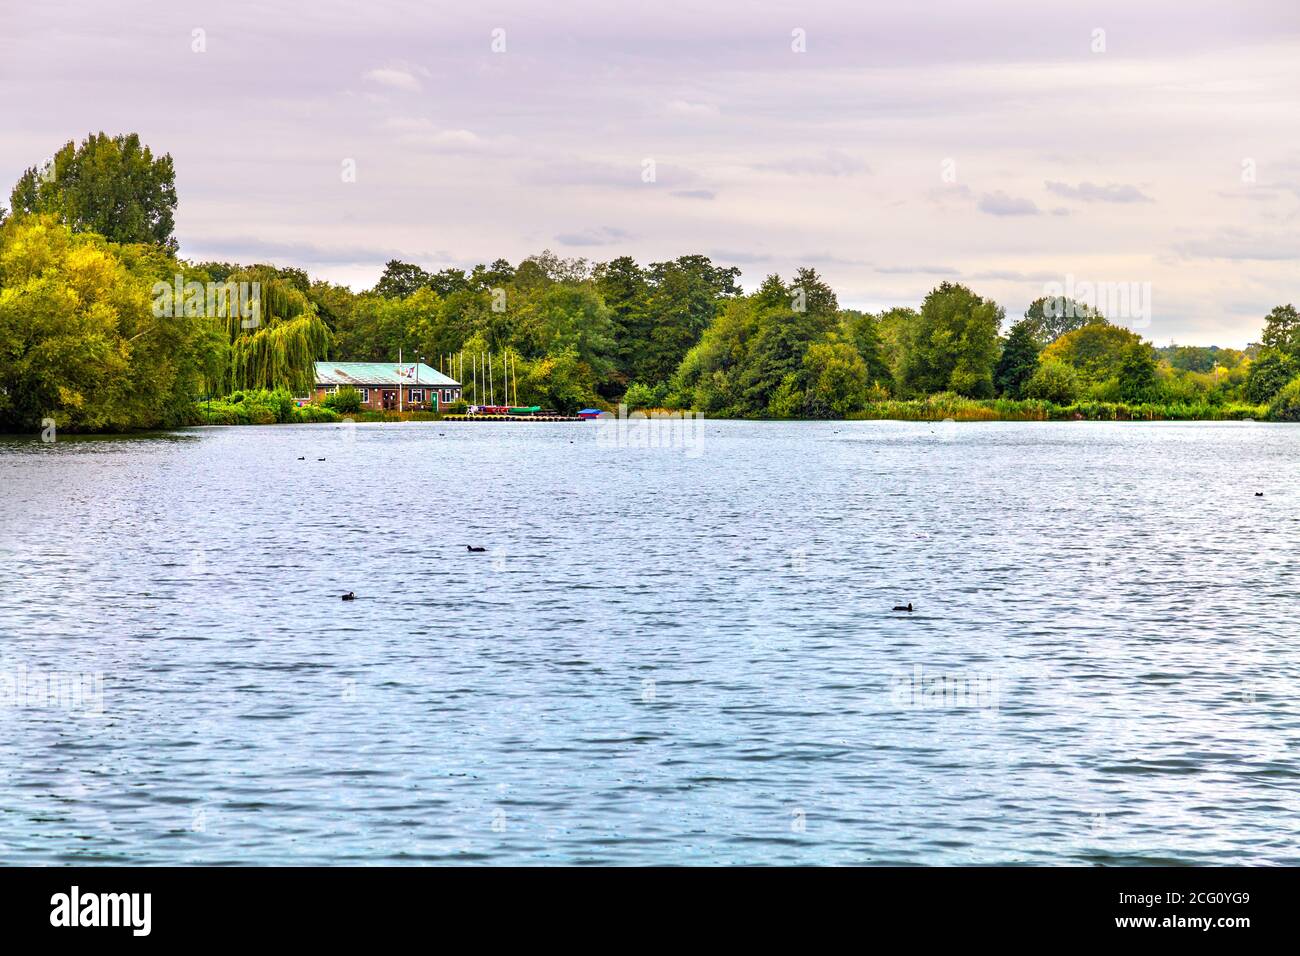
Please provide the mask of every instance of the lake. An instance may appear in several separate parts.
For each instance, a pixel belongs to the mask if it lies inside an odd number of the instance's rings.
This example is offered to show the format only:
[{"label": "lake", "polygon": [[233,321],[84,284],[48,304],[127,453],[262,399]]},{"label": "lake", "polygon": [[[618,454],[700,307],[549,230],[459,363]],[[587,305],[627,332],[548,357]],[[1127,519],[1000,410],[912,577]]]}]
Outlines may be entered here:
[{"label": "lake", "polygon": [[0,440],[0,863],[715,864],[1300,864],[1299,583],[1297,579],[1299,428],[1258,423],[704,423],[682,441],[641,442],[594,424],[427,423],[206,428],[124,439]]}]

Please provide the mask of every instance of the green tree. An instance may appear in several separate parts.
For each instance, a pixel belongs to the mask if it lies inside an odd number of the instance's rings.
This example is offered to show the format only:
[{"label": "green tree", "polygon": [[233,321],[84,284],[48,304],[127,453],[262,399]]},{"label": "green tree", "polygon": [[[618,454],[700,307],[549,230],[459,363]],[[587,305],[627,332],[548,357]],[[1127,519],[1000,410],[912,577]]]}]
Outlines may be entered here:
[{"label": "green tree", "polygon": [[998,394],[1014,399],[1023,399],[1025,387],[1037,369],[1040,350],[1033,323],[1027,318],[1012,325],[993,375],[993,381]]},{"label": "green tree", "polygon": [[1104,321],[1103,317],[1089,306],[1076,300],[1062,296],[1041,297],[1031,303],[1024,315],[1024,319],[1029,322],[1040,345],[1046,346],[1067,333],[1083,327],[1091,322]]},{"label": "green tree", "polygon": [[[812,344],[825,338],[838,322],[837,305],[833,294],[810,269],[796,277],[802,284],[788,286],[776,275],[769,276],[753,296],[758,318],[756,332],[749,340],[738,378],[741,414],[751,417],[789,417],[794,394],[806,390],[808,370],[804,366],[805,355]],[[775,415],[773,403],[779,388],[781,415]]]},{"label": "green tree", "polygon": [[1270,403],[1269,416],[1272,420],[1287,422],[1300,422],[1300,375],[1278,390]]},{"label": "green tree", "polygon": [[868,383],[892,390],[894,382],[893,371],[888,360],[879,320],[869,313],[846,310],[842,312],[844,333],[857,350],[863,361],[866,369]]},{"label": "green tree", "polygon": [[211,351],[224,346],[223,339],[207,335],[182,313],[155,312],[149,291],[158,274],[177,270],[176,262],[155,247],[120,247],[92,234],[75,234],[51,214],[10,218],[0,230],[0,430],[37,429],[47,417],[72,430],[118,430],[184,424]]},{"label": "green tree", "polygon": [[543,354],[557,356],[569,351],[598,379],[603,379],[614,371],[613,353],[614,349],[613,328],[609,312],[592,282],[585,282],[579,285],[555,284],[544,291],[532,304],[524,318],[524,322],[535,329],[534,335],[538,351]]},{"label": "green tree", "polygon": [[646,315],[649,286],[647,276],[631,256],[623,256],[596,267],[595,276],[596,287],[610,312],[619,370],[625,377],[633,374],[634,368],[643,366],[648,359],[639,347],[644,343],[637,341],[648,339],[651,325]]},{"label": "green tree", "polygon": [[876,322],[880,335],[883,358],[890,371],[891,381],[897,385],[902,383],[905,360],[913,333],[920,321],[919,313],[915,309],[903,307],[897,307],[882,312]]},{"label": "green tree", "polygon": [[1068,405],[1077,400],[1080,390],[1080,384],[1078,374],[1072,366],[1058,360],[1046,358],[1038,367],[1025,386],[1024,397],[1051,402],[1062,405]]},{"label": "green tree", "polygon": [[746,415],[740,379],[747,363],[751,343],[759,331],[759,309],[754,295],[724,301],[716,318],[705,331],[699,343],[688,351],[672,380],[668,401],[674,405],[698,410],[710,416],[733,417]]},{"label": "green tree", "polygon": [[860,353],[850,344],[843,342],[826,342],[810,345],[804,359],[806,387],[804,413],[816,418],[842,418],[865,407],[868,381],[868,369]]},{"label": "green tree", "polygon": [[1118,372],[1119,395],[1122,401],[1132,404],[1157,401],[1159,397],[1160,385],[1157,369],[1157,360],[1153,348],[1146,342],[1137,342],[1129,345],[1124,351]]},{"label": "green tree", "polygon": [[677,369],[687,351],[696,344],[713,319],[722,300],[738,293],[739,269],[715,267],[705,255],[689,255],[667,262],[653,263],[648,270],[650,289],[646,307],[632,327],[632,340],[629,344],[633,359],[627,373],[635,380],[654,384],[669,379]]},{"label": "green tree", "polygon": [[177,198],[173,163],[170,154],[155,158],[149,147],[143,145],[136,133],[111,137],[102,132],[89,136],[79,147],[71,140],[56,152],[48,167],[26,169],[11,193],[11,203],[15,213],[52,213],[77,232],[91,231],[119,243],[152,243],[174,253],[178,246],[173,234]]},{"label": "green tree", "polygon": [[1076,369],[1085,388],[1116,377],[1129,347],[1143,341],[1136,333],[1104,321],[1095,321],[1066,333],[1044,349],[1042,358],[1063,361]]},{"label": "green tree", "polygon": [[548,355],[531,362],[520,362],[516,368],[520,378],[517,384],[521,403],[540,405],[568,413],[590,406],[598,401],[594,388],[595,380],[592,371],[579,358],[575,351],[569,349],[556,354]]},{"label": "green tree", "polygon": [[1248,400],[1256,404],[1263,404],[1268,402],[1300,372],[1297,362],[1290,356],[1276,349],[1267,349],[1260,352],[1249,366],[1245,388],[1245,393]]},{"label": "green tree", "polygon": [[1178,346],[1161,350],[1166,356],[1172,368],[1184,371],[1199,372],[1207,372],[1212,371],[1218,361],[1216,349],[1207,347]]},{"label": "green tree", "polygon": [[375,295],[386,298],[404,298],[414,293],[421,288],[431,286],[433,277],[425,270],[417,265],[394,259],[389,261],[372,291]]},{"label": "green tree", "polygon": [[776,388],[771,393],[766,410],[766,416],[773,419],[781,420],[799,417],[803,411],[805,396],[799,385],[798,376],[792,373],[784,376]]},{"label": "green tree", "polygon": [[490,290],[507,287],[513,282],[516,273],[514,268],[506,259],[496,259],[489,266],[479,265],[475,267],[470,276],[471,283],[476,288]]},{"label": "green tree", "polygon": [[1295,359],[1300,353],[1300,316],[1294,306],[1288,304],[1275,307],[1266,318],[1264,329],[1261,336],[1261,342],[1266,349],[1272,349]]},{"label": "green tree", "polygon": [[903,387],[909,392],[926,394],[949,391],[975,398],[993,397],[994,391],[992,374],[998,351],[997,335],[1005,312],[997,305],[976,295],[963,285],[944,282],[929,293],[923,303],[917,321],[909,328],[901,375]]}]

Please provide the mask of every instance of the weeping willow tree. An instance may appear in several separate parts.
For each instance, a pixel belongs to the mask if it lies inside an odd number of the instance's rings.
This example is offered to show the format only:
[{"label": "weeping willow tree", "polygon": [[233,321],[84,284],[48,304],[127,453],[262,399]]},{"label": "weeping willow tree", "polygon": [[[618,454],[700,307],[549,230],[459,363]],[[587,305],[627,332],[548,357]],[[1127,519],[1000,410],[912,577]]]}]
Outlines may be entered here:
[{"label": "weeping willow tree", "polygon": [[296,395],[308,394],[314,383],[314,362],[326,355],[329,342],[329,332],[323,321],[312,310],[293,319],[282,321],[253,333],[240,335],[232,345],[230,369],[232,389],[285,387]]},{"label": "weeping willow tree", "polygon": [[271,267],[258,266],[231,273],[213,298],[215,307],[209,310],[224,331],[228,349],[212,369],[214,392],[227,393],[238,390],[284,388],[295,394],[307,394],[314,383],[314,362],[326,358],[331,334],[302,289]]}]

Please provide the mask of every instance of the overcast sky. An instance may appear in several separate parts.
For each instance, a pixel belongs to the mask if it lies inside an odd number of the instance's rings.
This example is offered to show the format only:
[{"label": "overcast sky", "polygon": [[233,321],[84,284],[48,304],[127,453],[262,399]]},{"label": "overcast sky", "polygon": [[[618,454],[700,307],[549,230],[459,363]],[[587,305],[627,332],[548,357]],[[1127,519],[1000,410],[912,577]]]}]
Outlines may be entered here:
[{"label": "overcast sky", "polygon": [[769,273],[816,266],[849,307],[915,305],[938,281],[963,281],[1017,315],[1053,281],[1151,283],[1151,339],[1239,347],[1255,338],[1271,306],[1300,299],[1300,8],[1296,0],[1126,0],[1122,2],[856,2],[566,3],[403,0],[263,2],[0,0],[0,182],[8,185],[72,137],[133,131],[177,162],[177,238],[186,257],[295,265],[361,290],[373,284],[386,260],[397,257],[434,269],[552,251],[601,260],[628,253],[644,263],[697,252],[742,268],[747,290]]}]

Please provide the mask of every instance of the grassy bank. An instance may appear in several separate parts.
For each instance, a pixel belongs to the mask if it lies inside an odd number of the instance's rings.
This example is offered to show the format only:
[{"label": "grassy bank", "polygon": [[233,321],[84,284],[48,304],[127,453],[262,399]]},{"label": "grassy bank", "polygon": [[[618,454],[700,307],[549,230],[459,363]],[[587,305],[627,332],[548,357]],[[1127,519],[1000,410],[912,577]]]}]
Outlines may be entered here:
[{"label": "grassy bank", "polygon": [[1234,404],[1214,405],[1206,403],[1128,404],[1105,402],[1083,402],[1065,405],[1036,400],[1019,401],[1006,399],[975,400],[949,394],[939,394],[923,399],[874,402],[864,409],[846,416],[851,420],[881,420],[932,421],[950,419],[957,421],[1208,421],[1254,419],[1268,419],[1269,409],[1267,405]]},{"label": "grassy bank", "polygon": [[294,423],[338,422],[342,417],[336,411],[316,405],[298,406],[290,395],[283,391],[249,390],[236,392],[220,399],[207,400],[194,403],[192,424],[231,425],[256,425]]},{"label": "grassy bank", "polygon": [[205,400],[195,403],[190,424],[205,425],[261,425],[295,423],[329,423],[347,420],[360,423],[374,423],[408,421],[436,421],[442,419],[438,413],[425,411],[381,411],[361,410],[349,413],[342,413],[331,408],[313,404],[299,406],[287,392],[279,391],[250,390],[237,392],[220,399]]},{"label": "grassy bank", "polygon": [[[1189,403],[1163,403],[1129,404],[1092,401],[1061,405],[1039,400],[971,399],[945,392],[922,399],[877,401],[847,416],[848,420],[953,421],[1170,421],[1269,420],[1271,411],[1268,405]],[[222,399],[195,403],[192,424],[233,425],[334,422],[349,420],[361,423],[441,420],[439,413],[423,411],[359,411],[346,414],[318,405],[298,406],[287,392],[250,390],[235,393]],[[649,417],[667,412],[667,408],[642,411]]]}]

